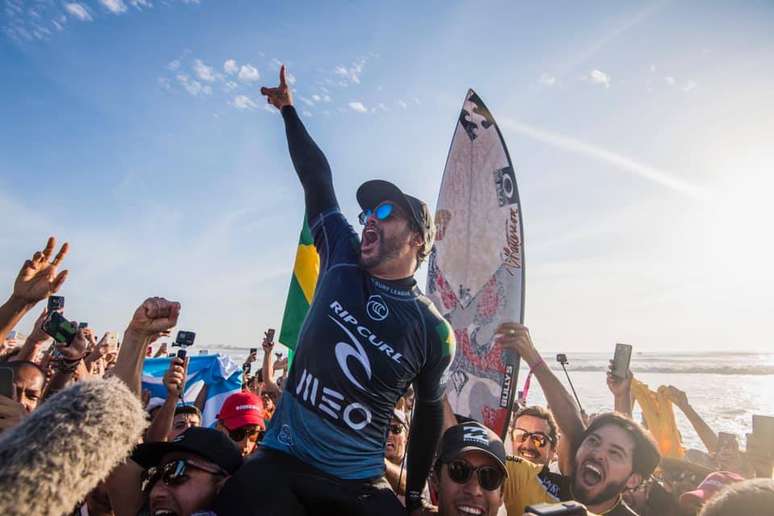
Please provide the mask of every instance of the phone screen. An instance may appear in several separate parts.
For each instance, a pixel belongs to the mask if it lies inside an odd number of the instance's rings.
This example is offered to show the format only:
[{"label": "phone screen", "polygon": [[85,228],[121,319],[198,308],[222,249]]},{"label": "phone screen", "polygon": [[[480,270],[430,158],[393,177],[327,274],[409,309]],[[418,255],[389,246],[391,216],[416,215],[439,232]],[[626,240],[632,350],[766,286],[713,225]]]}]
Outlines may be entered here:
[{"label": "phone screen", "polygon": [[15,399],[15,395],[14,374],[13,370],[9,367],[2,367],[0,370],[0,395],[4,396],[8,398]]},{"label": "phone screen", "polygon": [[623,379],[626,378],[630,364],[632,349],[632,345],[617,343],[613,360],[613,364],[612,373],[615,377]]},{"label": "phone screen", "polygon": [[57,342],[70,344],[77,332],[77,328],[69,321],[64,318],[61,313],[54,311],[48,317],[43,326],[43,330],[49,335],[54,338]]}]

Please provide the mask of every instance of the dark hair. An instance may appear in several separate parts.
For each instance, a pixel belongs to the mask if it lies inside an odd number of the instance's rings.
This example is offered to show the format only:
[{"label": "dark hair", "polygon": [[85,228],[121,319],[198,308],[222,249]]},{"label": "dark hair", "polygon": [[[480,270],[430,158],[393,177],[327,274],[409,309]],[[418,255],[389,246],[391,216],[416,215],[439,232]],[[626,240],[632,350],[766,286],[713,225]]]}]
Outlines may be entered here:
[{"label": "dark hair", "polygon": [[557,429],[557,424],[551,411],[544,407],[539,405],[535,405],[522,408],[516,412],[516,413],[513,417],[513,422],[514,426],[517,419],[523,416],[530,416],[545,420],[549,427],[549,434],[548,436],[552,443],[552,445],[556,445],[558,436]]},{"label": "dark hair", "polygon": [[41,367],[37,364],[33,362],[24,360],[17,361],[6,361],[0,362],[0,366],[10,368],[16,373],[24,367],[32,367],[38,371],[44,379],[46,378],[46,374]]},{"label": "dark hair", "polygon": [[581,443],[592,433],[604,426],[613,425],[617,426],[629,434],[634,441],[634,451],[632,461],[633,472],[640,474],[644,480],[650,476],[660,462],[661,456],[655,440],[649,431],[631,419],[619,413],[611,412],[601,414],[595,417],[582,436]]},{"label": "dark hair", "polygon": [[774,503],[774,479],[755,479],[734,483],[725,487],[711,498],[704,506],[699,514],[701,516],[734,516],[770,514]]},{"label": "dark hair", "polygon": [[201,419],[201,413],[199,409],[195,405],[189,404],[180,404],[175,409],[174,416],[181,415],[181,414],[196,415]]}]

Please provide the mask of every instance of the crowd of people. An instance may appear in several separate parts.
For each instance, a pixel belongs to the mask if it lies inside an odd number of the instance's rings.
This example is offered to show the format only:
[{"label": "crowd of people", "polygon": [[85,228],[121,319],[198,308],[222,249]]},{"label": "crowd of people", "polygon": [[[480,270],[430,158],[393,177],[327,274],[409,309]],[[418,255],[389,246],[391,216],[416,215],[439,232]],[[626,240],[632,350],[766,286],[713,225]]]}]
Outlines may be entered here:
[{"label": "crowd of people", "polygon": [[[273,332],[264,334],[262,364],[257,369],[258,349],[250,352],[243,365],[242,390],[222,399],[214,425],[203,428],[202,397],[193,402],[183,402],[189,358],[168,354],[165,338],[176,325],[182,304],[155,296],[143,301],[131,317],[120,341],[113,331],[98,335],[89,325],[67,320],[61,307],[47,303],[26,339],[14,330],[22,318],[59,291],[68,275],[60,269],[69,249],[65,243],[55,256],[55,238],[23,264],[8,299],[0,308],[0,334],[7,336],[0,349],[0,455],[25,440],[66,462],[70,450],[34,441],[25,424],[41,414],[52,433],[79,426],[78,413],[97,409],[79,399],[79,386],[119,381],[118,393],[142,403],[145,425],[124,425],[131,453],[111,461],[102,476],[91,483],[66,480],[90,478],[82,461],[64,469],[56,484],[40,471],[40,497],[65,489],[79,500],[75,507],[62,501],[51,514],[126,515],[261,514],[280,515],[361,514],[520,515],[524,514],[719,515],[774,514],[773,457],[761,448],[741,451],[737,442],[710,428],[677,387],[667,386],[660,393],[686,415],[707,449],[684,451],[674,439],[667,443],[650,423],[633,420],[633,402],[645,389],[629,371],[624,379],[610,373],[599,381],[610,390],[613,411],[586,416],[533,344],[527,326],[507,321],[498,327],[496,344],[519,355],[543,390],[548,405],[517,406],[505,440],[476,420],[455,413],[445,397],[446,377],[455,350],[454,331],[417,287],[413,275],[432,247],[434,225],[427,205],[385,181],[368,181],[357,191],[363,234],[357,235],[339,211],[328,162],[297,117],[282,66],[279,87],[261,90],[284,119],[291,157],[305,192],[307,217],[321,261],[315,297],[300,332],[292,364],[275,356]],[[162,381],[167,397],[152,403],[140,383],[145,358],[153,355],[170,360]],[[14,465],[0,462],[0,513],[38,513],[35,508],[12,505],[21,481],[1,473]],[[59,407],[72,405],[67,417],[56,417]]]}]

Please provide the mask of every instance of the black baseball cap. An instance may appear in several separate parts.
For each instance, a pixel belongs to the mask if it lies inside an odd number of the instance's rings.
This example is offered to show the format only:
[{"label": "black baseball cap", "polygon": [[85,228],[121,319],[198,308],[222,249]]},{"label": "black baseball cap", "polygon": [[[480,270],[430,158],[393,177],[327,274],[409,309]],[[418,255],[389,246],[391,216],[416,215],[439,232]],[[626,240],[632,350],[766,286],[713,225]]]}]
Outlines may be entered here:
[{"label": "black baseball cap", "polygon": [[429,254],[433,244],[435,235],[435,227],[431,213],[426,203],[412,196],[403,193],[397,186],[390,182],[382,180],[371,180],[362,184],[358,189],[356,195],[357,201],[362,209],[373,209],[383,201],[393,201],[410,214],[413,221],[422,234],[425,241],[424,252],[425,256]]},{"label": "black baseball cap", "polygon": [[241,451],[231,439],[223,433],[215,429],[200,427],[190,427],[169,442],[158,442],[144,443],[137,446],[132,455],[132,460],[146,469],[152,467],[158,466],[162,458],[165,454],[177,451],[187,452],[195,454],[210,462],[219,466],[232,475],[242,464],[242,458]]},{"label": "black baseball cap", "polygon": [[495,459],[505,475],[507,476],[505,447],[498,435],[490,429],[478,422],[473,421],[460,424],[450,427],[443,435],[440,446],[440,452],[438,458],[439,463],[448,463],[467,451],[480,451]]}]

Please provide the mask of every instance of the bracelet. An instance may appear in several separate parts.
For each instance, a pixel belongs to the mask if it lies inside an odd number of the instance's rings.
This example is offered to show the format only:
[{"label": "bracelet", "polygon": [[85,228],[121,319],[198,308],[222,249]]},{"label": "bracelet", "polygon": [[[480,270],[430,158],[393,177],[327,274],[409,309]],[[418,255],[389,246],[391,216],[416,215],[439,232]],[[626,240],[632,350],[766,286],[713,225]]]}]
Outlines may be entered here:
[{"label": "bracelet", "polygon": [[68,359],[61,357],[54,361],[54,368],[59,372],[65,374],[70,374],[74,373],[77,369],[83,357],[75,359]]}]

